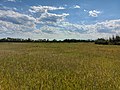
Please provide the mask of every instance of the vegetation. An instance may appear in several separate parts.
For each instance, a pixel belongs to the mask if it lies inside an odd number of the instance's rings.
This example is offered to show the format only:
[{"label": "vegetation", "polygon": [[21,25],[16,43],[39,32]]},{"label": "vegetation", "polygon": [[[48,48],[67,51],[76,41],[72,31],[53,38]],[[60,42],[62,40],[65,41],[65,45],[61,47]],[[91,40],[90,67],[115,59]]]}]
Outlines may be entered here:
[{"label": "vegetation", "polygon": [[52,39],[54,40],[44,39],[33,40],[29,38],[28,39],[14,38],[6,37],[8,38],[4,38],[0,39],[0,42],[94,42],[94,40],[88,40],[90,39],[86,40],[83,40],[71,39],[60,40]]},{"label": "vegetation", "polygon": [[93,43],[0,43],[0,90],[119,90],[120,88],[120,47],[116,45],[97,45]]},{"label": "vegetation", "polygon": [[15,38],[11,38],[9,37],[0,39],[0,42],[21,42],[19,43],[23,42],[27,43],[25,42],[38,42],[36,43],[40,42],[38,43],[45,42],[49,43],[53,42],[51,43],[58,42],[62,42],[73,43],[86,42],[86,43],[91,42],[95,42],[95,44],[99,44],[108,45],[120,45],[120,36],[117,35],[116,37],[114,36],[111,38],[107,39],[101,38],[96,39],[98,40],[89,40],[91,39],[86,40],[82,40],[78,39],[79,40],[75,39],[71,39],[57,40],[55,39],[51,40],[47,39],[43,39],[33,40],[29,38],[27,39]]},{"label": "vegetation", "polygon": [[120,45],[120,36],[117,35],[116,37],[112,36],[114,37],[107,39],[109,40],[105,40],[104,38],[97,39],[95,42],[95,44],[99,44],[112,45]]}]

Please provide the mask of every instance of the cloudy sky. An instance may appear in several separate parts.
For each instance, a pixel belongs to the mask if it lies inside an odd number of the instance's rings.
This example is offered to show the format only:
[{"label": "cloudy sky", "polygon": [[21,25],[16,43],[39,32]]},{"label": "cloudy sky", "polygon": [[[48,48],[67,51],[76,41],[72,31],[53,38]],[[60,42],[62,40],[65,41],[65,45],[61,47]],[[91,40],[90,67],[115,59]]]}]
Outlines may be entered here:
[{"label": "cloudy sky", "polygon": [[41,38],[52,39],[63,39],[67,38],[84,39],[94,39],[102,37],[107,38],[110,36],[115,35],[120,35],[120,0],[0,0],[0,38],[7,37],[28,38],[37,39]]}]

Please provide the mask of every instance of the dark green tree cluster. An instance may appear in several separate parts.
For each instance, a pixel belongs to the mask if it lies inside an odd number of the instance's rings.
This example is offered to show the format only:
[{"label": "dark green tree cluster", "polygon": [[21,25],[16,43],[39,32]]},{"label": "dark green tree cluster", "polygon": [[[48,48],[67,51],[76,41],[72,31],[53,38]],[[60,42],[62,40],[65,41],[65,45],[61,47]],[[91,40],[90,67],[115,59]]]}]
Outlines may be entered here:
[{"label": "dark green tree cluster", "polygon": [[108,45],[108,40],[106,40],[103,38],[97,38],[99,39],[95,40],[95,44],[99,44]]},{"label": "dark green tree cluster", "polygon": [[91,39],[85,40],[81,40],[77,39],[79,40],[75,39],[66,39],[62,41],[65,42],[94,42],[94,40],[89,40]]},{"label": "dark green tree cluster", "polygon": [[107,39],[101,38],[97,38],[99,39],[95,40],[95,44],[99,44],[108,45],[120,45],[120,36],[116,35],[118,36],[112,36],[112,38]]},{"label": "dark green tree cluster", "polygon": [[16,38],[12,38],[9,37],[5,38],[0,39],[0,42],[32,42],[33,40],[29,38],[27,39]]}]

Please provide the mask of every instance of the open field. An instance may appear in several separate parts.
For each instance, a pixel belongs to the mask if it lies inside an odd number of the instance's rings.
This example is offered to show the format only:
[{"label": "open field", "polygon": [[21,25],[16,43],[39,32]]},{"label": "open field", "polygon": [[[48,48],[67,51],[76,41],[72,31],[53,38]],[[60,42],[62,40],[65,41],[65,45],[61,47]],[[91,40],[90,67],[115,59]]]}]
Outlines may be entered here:
[{"label": "open field", "polygon": [[92,43],[0,43],[0,90],[120,90],[120,46],[106,45],[96,45]]}]

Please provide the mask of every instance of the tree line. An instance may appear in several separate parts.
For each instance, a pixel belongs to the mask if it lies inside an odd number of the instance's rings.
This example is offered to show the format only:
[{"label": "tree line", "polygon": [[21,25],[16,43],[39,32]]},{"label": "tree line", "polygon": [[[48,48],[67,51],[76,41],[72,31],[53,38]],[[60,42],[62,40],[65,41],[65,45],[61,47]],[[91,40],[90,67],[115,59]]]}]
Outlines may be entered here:
[{"label": "tree line", "polygon": [[96,41],[95,39],[95,44],[99,44],[108,45],[120,45],[120,36],[116,35],[117,36],[113,36],[108,39],[100,38],[99,37]]},{"label": "tree line", "polygon": [[14,38],[6,37],[8,38],[4,38],[0,39],[0,42],[76,42],[74,43],[79,42],[94,42],[94,40],[89,40],[91,39],[85,40],[70,39],[59,40],[53,39],[54,40],[45,39],[41,39],[35,40],[28,38],[28,39]]},{"label": "tree line", "polygon": [[27,39],[15,38],[11,38],[9,37],[0,39],[0,42],[49,42],[47,43],[51,42],[49,43],[56,42],[65,42],[70,43],[74,42],[72,43],[83,42],[87,42],[85,43],[90,42],[94,42],[96,44],[110,45],[120,45],[120,36],[116,35],[117,36],[113,36],[108,39],[100,38],[99,38],[96,40],[92,40],[90,39],[86,40],[74,39],[70,39],[58,40],[54,39],[52,40],[46,39],[42,39],[34,40],[29,38]]}]

